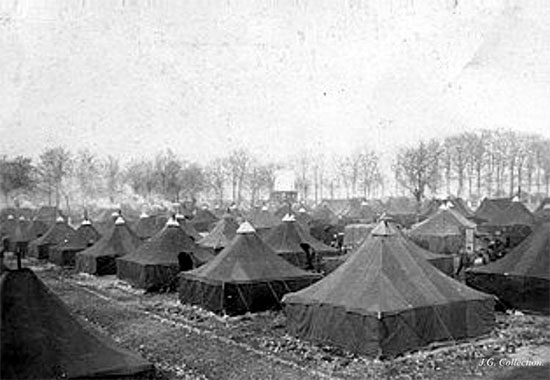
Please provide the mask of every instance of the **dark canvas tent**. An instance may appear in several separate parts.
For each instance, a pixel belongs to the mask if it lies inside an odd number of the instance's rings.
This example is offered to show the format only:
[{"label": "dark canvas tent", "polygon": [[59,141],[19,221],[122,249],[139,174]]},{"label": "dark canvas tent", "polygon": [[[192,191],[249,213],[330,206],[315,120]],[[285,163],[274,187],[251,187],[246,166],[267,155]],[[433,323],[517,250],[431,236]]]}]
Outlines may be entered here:
[{"label": "dark canvas tent", "polygon": [[399,233],[385,221],[376,227],[358,250],[341,266],[322,280],[303,290],[286,295],[283,299],[288,326],[291,333],[312,341],[331,344],[358,353],[374,356],[392,356],[424,346],[435,341],[472,337],[487,333],[494,325],[494,300],[492,296],[473,290],[441,273],[400,239]]},{"label": "dark canvas tent", "polygon": [[137,236],[142,240],[146,240],[150,238],[156,234],[163,226],[158,224],[156,216],[149,216],[145,214],[141,214],[138,220],[135,224],[133,229]]},{"label": "dark canvas tent", "polygon": [[375,226],[375,224],[367,224],[358,223],[354,224],[349,224],[345,226],[344,233],[344,238],[343,245],[345,249],[351,251],[360,246],[360,245],[370,233]]},{"label": "dark canvas tent", "polygon": [[175,288],[177,275],[180,271],[195,268],[212,259],[213,255],[196,244],[193,239],[186,234],[175,220],[171,219],[167,222],[166,226],[148,241],[144,243],[132,253],[117,259],[117,276],[137,287],[149,290],[156,290],[164,288]]},{"label": "dark canvas tent", "polygon": [[483,291],[497,295],[504,304],[510,307],[543,312],[548,314],[550,310],[550,222],[538,225],[533,232],[522,242],[501,259],[483,266],[468,270],[466,279],[467,284]]},{"label": "dark canvas tent", "polygon": [[97,243],[83,251],[77,253],[75,261],[76,270],[82,272],[99,275],[116,274],[116,258],[121,257],[134,251],[140,245],[141,241],[128,226],[122,217],[118,217],[113,226]]},{"label": "dark canvas tent", "polygon": [[300,227],[296,224],[294,216],[286,215],[278,226],[274,228],[265,236],[264,241],[281,257],[296,266],[305,269],[313,269],[318,268],[321,260],[321,254],[317,253],[306,238]]},{"label": "dark canvas tent", "polygon": [[0,277],[1,349],[1,360],[0,377],[6,379],[101,378],[129,376],[152,370],[152,365],[131,352],[117,347],[115,342],[108,338],[100,335],[89,326],[85,326],[72,314],[64,303],[44,285],[33,272],[28,269],[4,272]]},{"label": "dark canvas tent", "polygon": [[65,240],[49,250],[49,261],[60,266],[75,266],[75,257],[76,253],[82,251],[96,243],[100,237],[99,233],[94,228],[89,220],[85,219],[76,231],[76,232],[67,237]]},{"label": "dark canvas tent", "polygon": [[363,201],[358,205],[352,205],[348,210],[345,215],[345,219],[349,222],[354,223],[372,223],[376,218],[376,212],[371,208],[367,202]]},{"label": "dark canvas tent", "polygon": [[549,222],[550,220],[550,198],[544,198],[541,202],[540,204],[534,212],[535,218],[540,222]]},{"label": "dark canvas tent", "polygon": [[178,213],[175,217],[180,226],[187,235],[191,237],[194,241],[198,241],[203,238],[202,237],[202,236],[185,217],[183,214]]},{"label": "dark canvas tent", "polygon": [[39,259],[47,259],[49,256],[49,248],[62,242],[76,231],[70,226],[60,216],[55,223],[45,234],[29,243],[29,255]]},{"label": "dark canvas tent", "polygon": [[234,239],[211,261],[202,267],[180,274],[179,295],[181,302],[198,305],[217,313],[226,313],[232,315],[244,313],[248,311],[259,311],[277,307],[283,294],[300,289],[319,279],[319,275],[306,272],[294,266],[278,256],[267,244],[262,241],[248,222],[244,222],[240,227]]},{"label": "dark canvas tent", "polygon": [[208,232],[212,225],[218,221],[218,218],[210,211],[206,208],[202,208],[197,210],[190,223],[196,231],[201,232]]},{"label": "dark canvas tent", "polygon": [[199,245],[203,247],[213,249],[214,251],[218,251],[222,249],[229,244],[231,240],[235,237],[238,225],[234,218],[229,214],[225,214],[216,224],[210,233],[200,240],[198,242]]},{"label": "dark canvas tent", "polygon": [[262,233],[263,230],[267,230],[273,228],[281,223],[281,219],[278,218],[273,214],[269,211],[267,207],[262,207],[261,209],[256,211],[252,213],[247,220],[251,223],[258,233]]},{"label": "dark canvas tent", "polygon": [[489,199],[485,198],[475,213],[475,216],[486,221],[484,224],[488,226],[503,227],[517,225],[521,225],[532,226],[535,222],[533,214],[520,202],[514,201],[509,198],[503,198]]},{"label": "dark canvas tent", "polygon": [[46,233],[50,227],[49,226],[46,222],[37,219],[33,219],[29,224],[27,228],[27,235],[29,236],[30,240],[31,241],[35,239],[40,237]]},{"label": "dark canvas tent", "polygon": [[467,219],[458,212],[443,205],[437,212],[424,221],[414,225],[410,233],[411,239],[417,244],[424,248],[436,253],[453,254],[458,254],[460,250],[466,248],[466,238],[467,230],[471,230],[471,235],[473,240],[473,232],[476,228],[475,224]]}]

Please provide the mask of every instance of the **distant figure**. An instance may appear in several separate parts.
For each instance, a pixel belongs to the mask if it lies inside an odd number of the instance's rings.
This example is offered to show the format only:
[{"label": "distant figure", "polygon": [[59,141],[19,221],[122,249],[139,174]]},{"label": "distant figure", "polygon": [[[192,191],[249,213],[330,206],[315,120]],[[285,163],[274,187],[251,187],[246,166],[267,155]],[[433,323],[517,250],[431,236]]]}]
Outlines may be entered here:
[{"label": "distant figure", "polygon": [[458,267],[456,271],[455,276],[459,275],[463,269],[465,269],[470,266],[470,259],[468,254],[466,250],[462,249],[461,249],[459,253],[459,260]]}]

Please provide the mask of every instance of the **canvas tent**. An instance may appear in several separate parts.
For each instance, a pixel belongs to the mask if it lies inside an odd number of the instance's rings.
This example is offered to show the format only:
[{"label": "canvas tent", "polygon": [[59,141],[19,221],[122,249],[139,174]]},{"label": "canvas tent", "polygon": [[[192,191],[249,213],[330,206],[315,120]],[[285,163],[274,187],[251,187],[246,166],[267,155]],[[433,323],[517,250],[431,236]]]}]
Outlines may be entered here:
[{"label": "canvas tent", "polygon": [[300,291],[288,294],[283,299],[289,332],[308,340],[338,346],[353,352],[374,356],[392,356],[427,345],[431,342],[472,337],[487,333],[494,325],[494,300],[492,296],[473,290],[441,273],[403,242],[398,233],[388,222],[382,221],[371,233],[360,248],[341,266],[322,280]]},{"label": "canvas tent", "polygon": [[297,224],[293,216],[288,214],[282,219],[282,223],[273,229],[266,235],[264,240],[278,255],[294,265],[303,269],[314,269],[319,268],[321,258],[321,254],[317,252],[307,239],[301,229]]},{"label": "canvas tent", "polygon": [[210,211],[206,208],[202,208],[197,210],[190,223],[196,231],[201,232],[208,232],[212,225],[218,221],[218,218]]},{"label": "canvas tent", "polygon": [[43,235],[37,239],[34,240],[29,243],[29,255],[39,259],[47,259],[49,256],[49,252],[50,248],[62,242],[71,235],[75,233],[74,229],[66,223],[62,217],[58,217],[55,224]]},{"label": "canvas tent", "polygon": [[46,222],[36,219],[32,219],[27,227],[27,232],[26,230],[27,235],[31,241],[44,235],[49,229],[50,228]]},{"label": "canvas tent", "polygon": [[117,259],[117,276],[137,287],[149,290],[154,290],[176,287],[175,281],[179,272],[197,267],[212,259],[213,255],[196,244],[180,227],[175,219],[170,219],[166,224],[166,226],[148,241],[144,243],[132,253]]},{"label": "canvas tent", "polygon": [[539,224],[526,239],[502,258],[487,265],[468,270],[466,277],[467,284],[483,291],[497,295],[504,304],[510,307],[537,311],[550,314],[550,223]]},{"label": "canvas tent", "polygon": [[244,222],[239,228],[235,237],[213,260],[203,266],[188,272],[180,273],[179,294],[180,302],[198,305],[217,313],[224,313],[232,315],[264,310],[280,306],[280,298],[287,292],[300,289],[319,279],[319,275],[306,272],[294,266],[278,256],[268,245],[261,240],[254,229],[248,222]]},{"label": "canvas tent", "polygon": [[271,213],[265,205],[261,209],[254,212],[249,216],[248,220],[256,230],[260,234],[266,230],[273,228],[281,223],[281,220]]},{"label": "canvas tent", "polygon": [[71,313],[67,306],[29,269],[4,272],[0,277],[1,347],[1,360],[0,377],[6,379],[84,378],[108,378],[130,376],[152,370],[152,365],[138,356],[126,350],[117,347],[115,342],[106,336],[102,336],[89,326],[85,326],[75,317]]},{"label": "canvas tent", "polygon": [[112,227],[97,243],[83,251],[76,253],[75,266],[77,271],[98,275],[116,274],[116,258],[121,257],[134,251],[140,245],[141,241],[128,226],[123,218],[119,216]]},{"label": "canvas tent", "polygon": [[150,216],[144,213],[143,212],[140,216],[133,229],[137,236],[142,240],[146,240],[150,238],[156,234],[162,227],[157,221],[157,218],[154,216]]},{"label": "canvas tent", "polygon": [[183,214],[179,213],[175,215],[176,220],[185,233],[193,239],[193,240],[198,242],[203,237],[200,234],[186,218]]},{"label": "canvas tent", "polygon": [[60,266],[75,266],[75,257],[76,253],[84,250],[97,242],[100,238],[99,234],[91,224],[89,220],[85,219],[76,231],[76,232],[65,238],[64,240],[54,247],[49,250],[49,261]]},{"label": "canvas tent", "polygon": [[474,248],[474,233],[477,226],[452,208],[442,205],[438,211],[427,219],[413,226],[410,235],[411,239],[417,244],[424,248],[436,253],[449,254],[458,254],[462,248],[469,252],[473,252]]},{"label": "canvas tent", "polygon": [[216,224],[210,233],[197,242],[200,246],[211,249],[217,252],[227,246],[234,237],[239,226],[233,217],[229,214],[225,214]]},{"label": "canvas tent", "polygon": [[350,224],[345,226],[344,233],[344,239],[343,246],[345,250],[351,251],[358,247],[370,233],[375,226],[375,224],[367,224],[357,223],[355,224]]}]

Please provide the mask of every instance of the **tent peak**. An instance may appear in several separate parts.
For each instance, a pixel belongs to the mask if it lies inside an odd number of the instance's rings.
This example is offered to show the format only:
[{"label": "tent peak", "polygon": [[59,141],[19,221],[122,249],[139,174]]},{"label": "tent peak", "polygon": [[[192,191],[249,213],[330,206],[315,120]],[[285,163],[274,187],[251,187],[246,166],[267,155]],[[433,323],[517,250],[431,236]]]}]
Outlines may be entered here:
[{"label": "tent peak", "polygon": [[395,231],[393,227],[389,224],[387,220],[383,220],[371,231],[371,235],[376,236],[388,236],[395,235]]},{"label": "tent peak", "polygon": [[14,220],[15,219],[13,215],[11,214],[9,214],[7,218],[7,220]]},{"label": "tent peak", "polygon": [[22,214],[19,218],[19,221],[25,221],[26,220],[24,216]]},{"label": "tent peak", "polygon": [[64,223],[64,220],[62,216],[58,216],[56,219],[56,223]]},{"label": "tent peak", "polygon": [[300,213],[306,213],[306,209],[302,206],[301,206],[298,211]]},{"label": "tent peak", "polygon": [[264,211],[268,211],[269,210],[267,206],[268,205],[263,205],[265,206],[262,206],[261,210]]},{"label": "tent peak", "polygon": [[125,220],[124,219],[120,214],[115,221],[115,225],[121,225],[125,224]]},{"label": "tent peak", "polygon": [[289,213],[287,213],[282,219],[283,222],[295,222],[296,220],[295,216]]},{"label": "tent peak", "polygon": [[169,227],[179,227],[180,225],[176,218],[174,217],[170,217],[166,223],[166,226]]},{"label": "tent peak", "polygon": [[81,223],[81,225],[90,225],[92,224],[90,220],[86,218],[87,219],[84,219]]},{"label": "tent peak", "polygon": [[252,225],[247,221],[244,221],[239,227],[236,232],[238,233],[236,234],[242,234],[255,233],[256,231]]},{"label": "tent peak", "polygon": [[144,211],[142,211],[139,217],[141,219],[147,218],[150,216]]}]

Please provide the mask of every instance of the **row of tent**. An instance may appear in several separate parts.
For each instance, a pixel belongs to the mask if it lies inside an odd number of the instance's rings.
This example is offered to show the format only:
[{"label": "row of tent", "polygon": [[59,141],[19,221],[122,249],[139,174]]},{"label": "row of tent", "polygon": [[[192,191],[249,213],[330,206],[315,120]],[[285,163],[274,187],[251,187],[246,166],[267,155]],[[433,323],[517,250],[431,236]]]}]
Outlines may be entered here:
[{"label": "row of tent", "polygon": [[[311,341],[328,343],[357,352],[375,356],[392,356],[440,340],[468,338],[488,332],[494,324],[494,297],[471,288],[447,276],[430,263],[437,256],[417,246],[386,219],[375,226],[357,250],[351,253],[340,267],[323,279],[319,274],[305,271],[277,254],[295,246],[296,235],[307,262],[309,253],[300,244],[311,244],[310,238],[290,215],[278,230],[277,244],[269,244],[270,234],[263,236],[249,223],[241,223],[233,237],[226,237],[222,249],[202,266],[177,274],[180,300],[185,303],[196,304],[219,313],[236,314],[268,308],[283,303],[290,332]],[[503,261],[493,269],[503,271],[498,281],[513,280],[513,288],[519,299],[527,300],[543,311],[548,311],[548,277],[549,235],[548,224],[539,227]],[[116,266],[123,268],[125,262],[130,264],[127,269],[121,269],[119,275],[124,278],[158,278],[164,275],[157,272],[163,263],[151,264],[150,259],[160,257],[159,252],[169,245],[166,236],[173,235],[173,242],[182,230],[175,221],[167,224],[160,233],[141,245],[136,251],[116,260]],[[508,303],[508,295],[499,293],[506,286],[502,285],[489,291]],[[526,289],[532,289],[536,283],[536,302]],[[469,272],[469,277],[474,278],[479,273],[484,276],[482,269]],[[224,218],[216,228],[223,232],[222,223],[231,223]],[[113,230],[128,227],[123,223],[115,224]],[[477,287],[482,288],[481,281],[468,280]],[[490,279],[484,283],[495,283]]]}]

